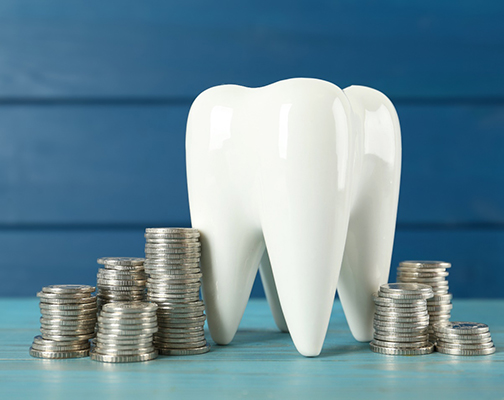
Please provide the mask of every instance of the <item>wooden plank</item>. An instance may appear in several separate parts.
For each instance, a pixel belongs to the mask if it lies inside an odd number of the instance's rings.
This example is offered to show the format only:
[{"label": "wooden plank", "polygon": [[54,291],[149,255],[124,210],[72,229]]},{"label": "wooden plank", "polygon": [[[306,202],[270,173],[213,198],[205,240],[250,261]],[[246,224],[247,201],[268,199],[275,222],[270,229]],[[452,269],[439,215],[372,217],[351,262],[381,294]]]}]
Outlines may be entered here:
[{"label": "wooden plank", "polygon": [[110,396],[123,399],[137,399],[148,394],[153,398],[182,398],[229,399],[243,398],[335,399],[335,395],[342,398],[362,399],[372,397],[377,400],[395,398],[422,399],[426,398],[489,399],[500,398],[504,388],[502,377],[503,352],[499,350],[504,344],[504,301],[455,301],[453,314],[460,319],[481,321],[489,324],[498,351],[495,355],[483,357],[455,357],[437,353],[419,357],[388,357],[371,352],[367,343],[357,343],[351,336],[339,302],[335,303],[322,354],[316,358],[304,358],[297,353],[288,334],[277,332],[265,300],[250,301],[236,337],[229,346],[212,346],[211,352],[200,356],[184,357],[161,357],[151,362],[108,365],[94,362],[88,358],[65,360],[43,360],[31,358],[28,354],[28,348],[38,330],[37,299],[0,299],[0,345],[0,393],[3,398],[84,398]]},{"label": "wooden plank", "polygon": [[[142,257],[144,244],[143,229],[119,230],[57,230],[0,230],[0,249],[4,266],[0,283],[0,296],[26,296],[33,295],[45,285],[67,283],[95,284],[98,266],[95,259],[105,256],[133,256]],[[439,259],[453,263],[449,278],[450,290],[456,298],[503,298],[502,283],[504,279],[504,231],[500,230],[452,231],[426,230],[417,231],[397,230],[390,281],[396,281],[396,267],[400,261],[408,259]],[[264,294],[261,283],[257,279],[251,296],[261,298]]]},{"label": "wooden plank", "polygon": [[147,97],[192,98],[204,89],[217,84],[230,83],[259,86],[287,77],[308,76],[326,79],[342,85],[361,84],[375,87],[393,97],[457,98],[461,97],[502,98],[504,94],[501,66],[504,60],[504,45],[501,39],[504,33],[504,5],[496,0],[480,3],[463,1],[454,5],[434,1],[415,0],[403,5],[391,0],[376,3],[363,0],[337,2],[300,0],[294,5],[288,0],[273,2],[263,0],[247,4],[219,0],[206,4],[192,2],[126,1],[71,3],[61,0],[39,2],[31,0],[5,0],[0,6],[0,93],[3,98],[51,97]]},{"label": "wooden plank", "polygon": [[[166,224],[189,226],[189,217],[185,169],[185,125],[189,106],[145,106],[62,105],[56,106],[0,106],[0,226],[39,225],[129,225],[142,226]],[[403,167],[398,224],[504,224],[504,121],[504,106],[442,106],[398,105],[403,135]]]}]

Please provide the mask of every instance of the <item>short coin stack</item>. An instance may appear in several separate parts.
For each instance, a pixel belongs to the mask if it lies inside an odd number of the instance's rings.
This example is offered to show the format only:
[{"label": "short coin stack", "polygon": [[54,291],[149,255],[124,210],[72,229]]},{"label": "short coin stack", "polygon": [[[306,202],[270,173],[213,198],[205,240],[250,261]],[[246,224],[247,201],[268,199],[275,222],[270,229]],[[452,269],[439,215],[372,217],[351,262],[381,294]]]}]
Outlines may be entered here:
[{"label": "short coin stack", "polygon": [[375,309],[374,324],[374,338],[370,344],[371,349],[375,352],[390,355],[420,355],[432,353],[434,349],[434,345],[428,341],[428,331],[429,319],[426,300],[434,295],[430,286],[413,283],[389,283],[381,286],[379,292],[374,295]]},{"label": "short coin stack", "polygon": [[120,302],[108,303],[104,305],[98,319],[98,327],[97,336],[94,342],[94,347],[90,355],[92,360],[113,363],[147,361],[156,358],[158,354],[153,345],[153,335],[157,330],[156,305],[152,303],[134,301],[132,302]]},{"label": "short coin stack", "polygon": [[157,311],[159,330],[154,338],[154,343],[160,354],[167,355],[190,355],[206,353],[209,349],[204,334],[204,325],[206,318],[204,311],[204,304],[199,297],[201,273],[199,263],[201,252],[200,235],[197,229],[183,228],[147,228],[145,234],[146,242],[145,251],[146,259],[144,264],[147,275],[147,299],[159,305]]},{"label": "short coin stack", "polygon": [[141,258],[119,257],[104,257],[98,259],[98,263],[104,265],[104,268],[99,268],[97,276],[97,285],[98,291],[97,295],[99,312],[103,305],[110,302],[127,301],[141,301],[145,299],[145,291],[146,277],[143,265],[145,259]]},{"label": "short coin stack", "polygon": [[436,350],[442,353],[453,355],[469,356],[486,355],[495,353],[496,349],[490,335],[489,329],[486,324],[470,322],[441,322],[434,325],[434,329],[437,337]]},{"label": "short coin stack", "polygon": [[429,340],[435,344],[436,338],[433,328],[434,323],[449,321],[451,317],[451,310],[453,306],[451,302],[452,296],[448,291],[448,284],[447,277],[449,274],[447,269],[451,267],[450,263],[438,261],[404,261],[399,264],[397,278],[397,282],[418,283],[425,284],[431,286],[433,290],[434,296],[427,300],[427,307],[429,314]]},{"label": "short coin stack", "polygon": [[40,299],[40,308],[42,316],[40,320],[41,324],[41,336],[36,336],[30,349],[30,355],[34,357],[56,359],[84,357],[89,355],[90,344],[88,340],[95,336],[96,315],[97,311],[96,297],[90,295],[95,291],[95,287],[84,285],[51,285],[43,288],[37,295]]}]

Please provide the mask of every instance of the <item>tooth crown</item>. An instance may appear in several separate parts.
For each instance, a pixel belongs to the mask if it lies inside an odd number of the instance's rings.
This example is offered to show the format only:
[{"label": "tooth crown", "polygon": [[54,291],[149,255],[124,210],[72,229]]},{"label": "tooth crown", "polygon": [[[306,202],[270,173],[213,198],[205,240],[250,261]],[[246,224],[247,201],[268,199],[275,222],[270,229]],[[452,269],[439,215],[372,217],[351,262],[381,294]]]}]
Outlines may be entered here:
[{"label": "tooth crown", "polygon": [[400,129],[394,107],[384,95],[372,89],[356,86],[342,90],[329,82],[313,79],[289,79],[261,88],[253,89],[232,85],[214,87],[200,94],[193,104],[188,118],[186,142],[188,186],[192,225],[201,231],[203,290],[211,335],[218,344],[227,344],[232,340],[244,311],[259,264],[267,296],[277,325],[283,331],[289,330],[297,349],[306,357],[320,354],[327,329],[337,286],[352,333],[357,340],[370,340],[372,336],[373,291],[387,281],[394,234],[400,171]]}]

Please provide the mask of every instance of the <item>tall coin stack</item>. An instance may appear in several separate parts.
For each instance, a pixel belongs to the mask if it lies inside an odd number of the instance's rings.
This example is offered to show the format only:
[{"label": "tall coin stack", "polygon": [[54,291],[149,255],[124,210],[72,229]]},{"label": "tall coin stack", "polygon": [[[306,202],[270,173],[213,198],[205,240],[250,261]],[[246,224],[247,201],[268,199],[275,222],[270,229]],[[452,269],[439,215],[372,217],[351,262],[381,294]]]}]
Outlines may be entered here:
[{"label": "tall coin stack", "polygon": [[147,361],[156,358],[158,354],[153,345],[153,335],[157,330],[156,305],[151,303],[135,301],[131,302],[118,302],[108,303],[104,305],[98,319],[98,329],[93,348],[90,355],[92,360],[113,363]]},{"label": "tall coin stack", "polygon": [[411,283],[392,283],[382,285],[378,293],[374,295],[375,308],[374,323],[374,338],[370,344],[371,350],[378,353],[390,355],[420,355],[432,353],[434,349],[434,345],[428,341],[428,334],[429,318],[426,299],[433,297],[432,288],[426,285]]},{"label": "tall coin stack", "polygon": [[95,291],[95,287],[84,285],[51,285],[43,288],[37,295],[40,299],[40,308],[42,316],[40,320],[41,324],[41,335],[35,337],[30,350],[30,355],[34,357],[56,359],[84,357],[89,355],[90,344],[88,340],[95,336],[96,315],[97,309],[96,297],[90,295]]},{"label": "tall coin stack", "polygon": [[209,349],[204,334],[204,325],[206,318],[204,311],[204,304],[199,295],[202,274],[199,265],[201,250],[201,245],[199,241],[200,234],[197,229],[183,228],[147,228],[145,235],[146,240],[145,251],[146,258],[144,264],[147,275],[147,299],[159,305],[157,313],[159,330],[154,337],[155,346],[161,355],[190,355],[206,353]]},{"label": "tall coin stack", "polygon": [[144,258],[116,257],[104,257],[97,260],[97,262],[105,267],[98,270],[97,279],[97,286],[98,290],[97,294],[98,308],[99,312],[102,306],[110,302],[129,301],[141,301],[145,299],[145,291],[146,277],[143,264]]},{"label": "tall coin stack", "polygon": [[486,324],[470,322],[441,322],[434,325],[434,329],[438,340],[436,344],[436,351],[443,353],[453,355],[469,356],[486,355],[495,353],[496,349],[490,335],[489,329]]},{"label": "tall coin stack", "polygon": [[447,277],[449,274],[447,269],[451,267],[451,263],[438,261],[404,261],[399,264],[397,276],[397,281],[401,282],[425,284],[431,286],[433,290],[434,296],[427,300],[427,307],[429,314],[429,340],[434,343],[436,342],[436,336],[433,327],[434,323],[450,321],[451,315],[451,310],[453,306],[451,302],[452,298],[452,294],[448,293],[448,284]]}]

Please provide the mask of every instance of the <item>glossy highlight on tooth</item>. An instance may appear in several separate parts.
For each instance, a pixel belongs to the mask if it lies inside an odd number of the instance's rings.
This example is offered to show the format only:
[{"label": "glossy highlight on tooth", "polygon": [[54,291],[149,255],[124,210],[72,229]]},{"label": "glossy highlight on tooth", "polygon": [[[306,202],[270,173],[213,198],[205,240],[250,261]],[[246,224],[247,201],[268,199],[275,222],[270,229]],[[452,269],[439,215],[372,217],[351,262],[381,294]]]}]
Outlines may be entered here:
[{"label": "glossy highlight on tooth", "polygon": [[261,88],[250,88],[234,85],[216,86],[201,93],[192,105],[187,122],[186,149],[188,187],[192,225],[201,232],[202,250],[203,294],[206,305],[209,327],[213,340],[219,344],[228,344],[234,337],[246,306],[259,267],[274,320],[280,330],[289,332],[298,351],[305,356],[318,356],[322,350],[337,288],[352,335],[359,341],[371,341],[374,305],[372,295],[388,279],[395,229],[401,165],[400,125],[394,106],[382,92],[362,86],[351,86],[342,90],[332,83],[316,79],[298,78],[285,80]]}]

